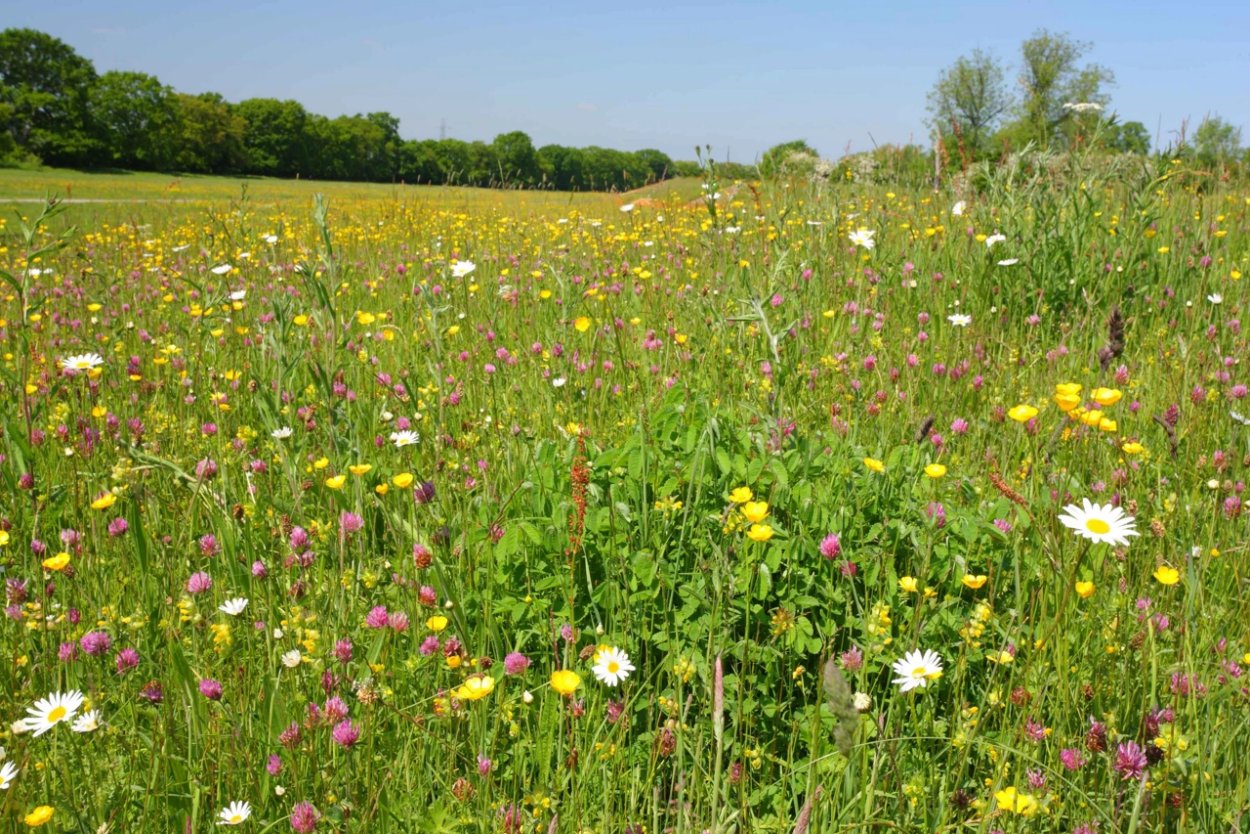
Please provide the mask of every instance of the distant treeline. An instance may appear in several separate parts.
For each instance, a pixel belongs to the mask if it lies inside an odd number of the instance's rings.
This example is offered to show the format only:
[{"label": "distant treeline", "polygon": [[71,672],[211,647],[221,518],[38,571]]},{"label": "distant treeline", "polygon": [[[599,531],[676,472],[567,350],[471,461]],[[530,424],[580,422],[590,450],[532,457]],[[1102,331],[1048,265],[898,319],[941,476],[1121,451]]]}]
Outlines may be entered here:
[{"label": "distant treeline", "polygon": [[214,92],[192,95],[174,91],[149,74],[125,71],[97,73],[92,63],[56,37],[30,29],[9,29],[0,33],[0,163],[38,162],[60,166],[364,181],[589,190],[629,190],[673,176],[699,174],[699,163],[675,161],[659,150],[622,151],[598,147],[534,146],[529,136],[519,131],[500,134],[491,143],[451,139],[405,140],[399,136],[399,119],[386,112],[331,118],[307,111],[299,102],[258,97],[233,104]]}]

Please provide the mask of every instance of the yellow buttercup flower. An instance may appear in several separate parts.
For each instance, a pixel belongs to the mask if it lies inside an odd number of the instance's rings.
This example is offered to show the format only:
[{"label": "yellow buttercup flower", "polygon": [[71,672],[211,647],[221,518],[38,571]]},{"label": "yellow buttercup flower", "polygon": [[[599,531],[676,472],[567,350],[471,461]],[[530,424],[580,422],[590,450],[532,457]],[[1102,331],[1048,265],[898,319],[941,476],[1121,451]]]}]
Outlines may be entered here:
[{"label": "yellow buttercup flower", "polygon": [[392,477],[391,482],[396,488],[405,489],[409,487],[414,482],[414,477],[412,473],[404,472],[405,473],[400,473]]},{"label": "yellow buttercup flower", "polygon": [[325,486],[333,490],[338,490],[342,489],[346,481],[346,475],[341,474],[325,479]]},{"label": "yellow buttercup flower", "polygon": [[742,514],[749,522],[756,523],[762,522],[769,515],[769,508],[767,502],[759,501],[751,501],[742,505],[741,510]]},{"label": "yellow buttercup flower", "polygon": [[33,828],[39,827],[45,824],[51,820],[55,812],[53,807],[45,805],[36,808],[24,817],[24,822],[28,827]]},{"label": "yellow buttercup flower", "polygon": [[1013,407],[1007,412],[1007,416],[1014,421],[1021,423],[1027,422],[1037,416],[1039,412],[1037,408],[1027,404],[1020,404]]},{"label": "yellow buttercup flower", "polygon": [[1081,422],[1088,426],[1097,427],[1103,418],[1103,413],[1097,409],[1082,412],[1079,416]]},{"label": "yellow buttercup flower", "polygon": [[981,575],[965,574],[962,578],[962,584],[969,589],[976,590],[984,586],[988,578],[986,575]]},{"label": "yellow buttercup flower", "polygon": [[1065,413],[1070,412],[1081,404],[1081,398],[1079,394],[1056,393],[1053,399],[1058,408]]},{"label": "yellow buttercup flower", "polygon": [[574,328],[580,333],[586,332],[591,327],[591,319],[586,316],[578,316],[574,322]]},{"label": "yellow buttercup flower", "polygon": [[772,538],[774,534],[773,528],[766,524],[753,524],[747,531],[747,537],[754,541],[762,543],[766,542]]},{"label": "yellow buttercup flower", "polygon": [[938,479],[944,476],[947,472],[947,468],[943,465],[939,463],[931,463],[924,467],[924,471],[925,475],[932,479]]},{"label": "yellow buttercup flower", "polygon": [[92,509],[100,511],[105,510],[113,506],[117,500],[117,496],[111,492],[105,492],[95,499],[91,505]]},{"label": "yellow buttercup flower", "polygon": [[1075,584],[1075,590],[1079,597],[1086,599],[1092,596],[1095,591],[1095,584],[1090,581],[1077,581]]},{"label": "yellow buttercup flower", "polygon": [[884,463],[876,458],[866,457],[863,460],[863,464],[869,469],[877,473],[884,473],[885,469]]},{"label": "yellow buttercup flower", "polygon": [[1102,387],[1094,389],[1091,393],[1091,398],[1101,406],[1106,407],[1113,406],[1121,400],[1123,395],[1121,390]]},{"label": "yellow buttercup flower", "polygon": [[1180,580],[1180,574],[1177,569],[1167,565],[1160,565],[1152,574],[1157,581],[1166,586],[1172,586],[1177,584]]},{"label": "yellow buttercup flower", "polygon": [[574,671],[565,669],[553,672],[550,681],[552,689],[561,695],[566,696],[570,696],[580,687],[581,679],[579,675]]},{"label": "yellow buttercup flower", "polygon": [[492,692],[495,686],[495,678],[485,675],[472,675],[465,680],[463,684],[454,691],[454,697],[463,701],[472,701],[484,698]]},{"label": "yellow buttercup flower", "polygon": [[1134,455],[1139,454],[1145,450],[1141,443],[1134,441],[1125,443],[1121,446],[1121,450],[1126,454]]},{"label": "yellow buttercup flower", "polygon": [[1028,794],[1020,793],[1014,786],[1010,786],[994,793],[994,797],[999,810],[1028,817],[1036,814],[1040,807],[1036,798]]},{"label": "yellow buttercup flower", "polygon": [[898,583],[900,589],[905,592],[910,593],[916,593],[919,589],[918,580],[912,576],[906,576],[899,578]]},{"label": "yellow buttercup flower", "polygon": [[426,620],[426,627],[433,632],[442,632],[447,626],[449,621],[447,617],[442,615],[433,615]]},{"label": "yellow buttercup flower", "polygon": [[744,504],[752,500],[753,496],[752,490],[749,487],[743,486],[734,489],[730,493],[730,501],[735,504]]},{"label": "yellow buttercup flower", "polygon": [[69,553],[63,551],[42,561],[42,567],[48,571],[57,572],[64,570],[69,564],[71,558]]},{"label": "yellow buttercup flower", "polygon": [[373,469],[372,465],[366,464],[355,464],[348,467],[349,471],[356,476],[363,476]]}]

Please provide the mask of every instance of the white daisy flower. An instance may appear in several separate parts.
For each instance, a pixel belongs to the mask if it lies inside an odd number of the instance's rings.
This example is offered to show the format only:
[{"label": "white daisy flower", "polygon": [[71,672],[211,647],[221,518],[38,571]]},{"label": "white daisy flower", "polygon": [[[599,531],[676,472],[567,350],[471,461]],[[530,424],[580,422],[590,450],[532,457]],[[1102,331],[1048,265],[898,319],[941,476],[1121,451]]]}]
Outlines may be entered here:
[{"label": "white daisy flower", "polygon": [[391,432],[390,439],[398,449],[408,446],[417,444],[420,440],[420,436],[418,432],[410,430]]},{"label": "white daisy flower", "polygon": [[100,713],[96,710],[92,710],[83,714],[76,719],[71,728],[75,733],[87,733],[95,731],[99,726]]},{"label": "white daisy flower", "polygon": [[904,693],[914,689],[927,687],[928,683],[939,678],[942,673],[942,658],[933,650],[912,650],[892,665],[892,669],[898,676],[893,681]]},{"label": "white daisy flower", "polygon": [[298,649],[294,649],[283,654],[280,661],[288,668],[294,668],[300,665],[303,659],[301,653]]},{"label": "white daisy flower", "polygon": [[860,228],[849,233],[849,239],[852,244],[870,250],[876,246],[874,241],[875,231],[864,228]]},{"label": "white daisy flower", "polygon": [[293,431],[289,426],[284,426],[270,432],[273,439],[281,440],[286,439],[292,436]]},{"label": "white daisy flower", "polygon": [[999,243],[1006,242],[1006,236],[1000,233],[996,233],[986,238],[985,243],[988,249]]},{"label": "white daisy flower", "polygon": [[952,206],[951,213],[952,216],[960,217],[966,212],[966,202],[961,200],[957,202]]},{"label": "white daisy flower", "polygon": [[249,599],[240,597],[226,600],[219,608],[219,611],[230,616],[239,616],[247,607],[249,603]]},{"label": "white daisy flower", "polygon": [[451,264],[451,271],[453,276],[457,278],[462,278],[473,272],[476,268],[475,262],[469,261],[461,261],[457,260]]},{"label": "white daisy flower", "polygon": [[227,274],[233,270],[233,266],[228,263],[223,263],[223,264],[216,266],[211,269],[212,273],[220,276]]},{"label": "white daisy flower", "polygon": [[1070,505],[1064,506],[1064,514],[1059,515],[1059,521],[1078,535],[1091,541],[1127,546],[1130,542],[1128,537],[1138,535],[1135,525],[1135,520],[1124,512],[1122,508],[1111,505],[1100,505],[1091,503],[1088,499],[1083,499],[1083,506]]},{"label": "white daisy flower", "polygon": [[246,295],[246,290],[240,290],[232,292],[229,296],[229,299],[233,301],[241,301],[245,299]]},{"label": "white daisy flower", "polygon": [[55,692],[37,702],[27,710],[28,716],[23,722],[26,729],[33,731],[36,737],[45,733],[63,721],[72,719],[84,702],[85,697],[81,691],[74,690],[65,693]]},{"label": "white daisy flower", "polygon": [[18,774],[19,770],[11,761],[6,761],[0,767],[0,790],[7,790],[12,784]]},{"label": "white daisy flower", "polygon": [[620,211],[624,213],[631,212],[635,207],[633,203],[627,203],[620,206]]},{"label": "white daisy flower", "polygon": [[557,377],[552,380],[552,386],[556,388],[562,388],[566,383],[566,379],[563,377]]},{"label": "white daisy flower", "polygon": [[998,261],[997,264],[999,266],[1012,266],[1018,263],[1019,259],[1015,258],[1011,258]]},{"label": "white daisy flower", "polygon": [[947,319],[950,324],[957,327],[966,327],[971,324],[972,320],[971,316],[967,314],[956,313],[948,316]]},{"label": "white daisy flower", "polygon": [[94,353],[89,353],[66,357],[60,360],[60,364],[63,370],[72,371],[89,371],[99,367],[104,364],[104,359],[100,354]]},{"label": "white daisy flower", "polygon": [[270,234],[263,237],[263,241],[268,244],[272,245],[278,243],[278,236]]},{"label": "white daisy flower", "polygon": [[592,670],[597,679],[610,687],[614,687],[629,676],[635,669],[627,654],[617,647],[606,647],[596,653]]},{"label": "white daisy flower", "polygon": [[1223,298],[1221,294],[1217,293],[1214,293],[1207,296],[1208,302],[1214,305],[1219,305],[1223,303]]},{"label": "white daisy flower", "polygon": [[218,825],[239,825],[246,821],[251,815],[251,807],[249,803],[244,801],[236,801],[231,803],[218,814]]}]

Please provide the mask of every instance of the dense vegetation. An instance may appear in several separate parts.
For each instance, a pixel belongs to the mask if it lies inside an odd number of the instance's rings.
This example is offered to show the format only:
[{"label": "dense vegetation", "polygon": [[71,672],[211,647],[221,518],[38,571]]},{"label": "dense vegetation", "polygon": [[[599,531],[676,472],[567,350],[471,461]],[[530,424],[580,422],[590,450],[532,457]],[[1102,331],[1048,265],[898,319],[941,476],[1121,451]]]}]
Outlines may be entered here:
[{"label": "dense vegetation", "polygon": [[810,832],[834,831],[1227,832],[1250,825],[1247,550],[1247,272],[1250,268],[1250,191],[1210,183],[1182,161],[1109,165],[1097,154],[1066,154],[1000,168],[942,194],[844,178],[825,185],[727,183],[709,168],[702,201],[619,205],[609,196],[407,188],[313,200],[309,186],[286,199],[32,207],[0,227],[0,484],[0,562],[7,615],[0,620],[0,828],[73,832],[204,832],[219,822],[258,832]]}]

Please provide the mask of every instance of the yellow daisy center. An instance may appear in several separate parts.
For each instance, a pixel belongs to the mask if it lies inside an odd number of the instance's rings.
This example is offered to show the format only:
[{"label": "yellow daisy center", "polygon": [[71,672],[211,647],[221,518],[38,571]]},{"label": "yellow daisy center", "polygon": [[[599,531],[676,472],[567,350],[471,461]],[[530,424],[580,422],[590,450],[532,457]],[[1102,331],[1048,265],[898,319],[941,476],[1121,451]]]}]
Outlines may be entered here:
[{"label": "yellow daisy center", "polygon": [[241,814],[235,813],[229,818],[229,822],[234,823],[238,823],[243,821],[243,818]]},{"label": "yellow daisy center", "polygon": [[59,705],[49,712],[47,718],[48,723],[54,723],[59,721],[65,717],[67,713],[67,709],[63,706]]},{"label": "yellow daisy center", "polygon": [[917,666],[913,671],[913,677],[927,677],[929,673],[925,666]]},{"label": "yellow daisy center", "polygon": [[1104,520],[1100,518],[1088,518],[1085,523],[1088,530],[1096,534],[1102,535],[1108,533],[1110,529],[1110,525]]},{"label": "yellow daisy center", "polygon": [[620,669],[620,665],[615,661],[608,661],[607,668],[608,672],[612,674],[616,674]]}]

